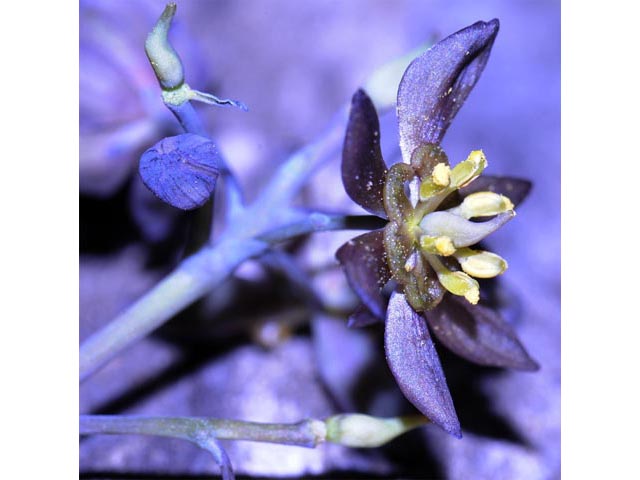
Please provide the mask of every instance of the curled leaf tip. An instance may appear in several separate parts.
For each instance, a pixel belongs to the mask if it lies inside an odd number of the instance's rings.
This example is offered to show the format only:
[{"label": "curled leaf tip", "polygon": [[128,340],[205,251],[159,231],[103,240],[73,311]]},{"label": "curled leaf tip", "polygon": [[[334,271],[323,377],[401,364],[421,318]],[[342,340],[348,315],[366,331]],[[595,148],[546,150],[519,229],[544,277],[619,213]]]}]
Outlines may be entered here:
[{"label": "curled leaf tip", "polygon": [[205,103],[211,105],[226,107],[234,107],[246,112],[248,111],[248,107],[243,103],[237,100],[227,99],[222,99],[212,94],[198,91],[196,90],[191,90],[191,99]]}]

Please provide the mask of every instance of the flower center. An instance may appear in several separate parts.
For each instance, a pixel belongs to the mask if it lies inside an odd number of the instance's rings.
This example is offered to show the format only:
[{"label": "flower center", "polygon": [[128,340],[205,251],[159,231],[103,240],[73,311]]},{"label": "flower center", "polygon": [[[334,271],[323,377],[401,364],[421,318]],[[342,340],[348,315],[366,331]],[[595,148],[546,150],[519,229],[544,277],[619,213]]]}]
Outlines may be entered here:
[{"label": "flower center", "polygon": [[[438,145],[426,144],[417,148],[412,155],[411,164],[400,163],[392,166],[388,171],[384,191],[384,205],[390,222],[385,231],[385,249],[390,269],[395,280],[402,286],[412,307],[418,311],[427,310],[436,306],[446,290],[455,295],[464,296],[472,305],[479,301],[479,284],[474,278],[492,278],[504,272],[508,263],[496,254],[470,248],[515,216],[513,203],[505,196],[489,191],[477,192],[463,197],[461,203],[459,190],[474,181],[487,166],[486,158],[481,150],[472,151],[467,159],[450,169],[446,154]],[[417,178],[419,182],[417,200],[413,205],[407,196],[406,185]],[[470,218],[492,217],[484,222],[472,222]]]}]

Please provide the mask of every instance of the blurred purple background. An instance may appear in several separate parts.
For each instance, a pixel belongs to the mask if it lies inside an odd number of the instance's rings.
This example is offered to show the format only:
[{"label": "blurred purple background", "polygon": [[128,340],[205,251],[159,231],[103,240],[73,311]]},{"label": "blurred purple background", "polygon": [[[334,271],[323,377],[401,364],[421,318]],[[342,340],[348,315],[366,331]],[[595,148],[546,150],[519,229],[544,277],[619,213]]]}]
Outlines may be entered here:
[{"label": "blurred purple background", "polygon": [[[314,450],[237,442],[225,444],[237,473],[274,476],[328,475],[401,476],[405,478],[558,479],[560,464],[560,3],[556,1],[325,1],[321,2],[192,0],[180,2],[172,38],[185,66],[187,82],[194,88],[245,102],[250,112],[199,106],[209,130],[252,199],[287,155],[317,137],[373,69],[425,42],[438,40],[478,20],[500,19],[501,28],[485,72],[442,143],[453,164],[482,147],[489,161],[488,174],[524,177],[533,180],[533,192],[520,208],[516,219],[489,239],[491,249],[510,261],[499,290],[506,299],[505,313],[530,353],[543,367],[534,374],[476,367],[439,349],[464,432],[460,441],[428,426],[377,450],[365,451],[326,445]],[[81,413],[140,413],[158,415],[202,415],[284,423],[349,410],[388,416],[412,411],[393,383],[385,365],[380,327],[350,332],[339,316],[310,315],[302,295],[275,273],[251,261],[204,302],[126,352],[81,386]],[[161,103],[160,92],[143,51],[144,38],[164,7],[164,1],[93,1],[80,3],[80,153],[80,331],[82,340],[154,285],[179,259],[189,216],[164,207],[142,187],[136,173],[138,156],[164,135],[177,133],[177,126]],[[92,437],[81,440],[80,470],[85,479],[120,472],[151,472],[179,475],[214,474],[218,470],[206,453],[184,442],[142,437]],[[292,247],[321,299],[336,311],[347,311],[356,303],[332,255],[353,232],[320,234]],[[301,197],[306,204],[330,210],[358,212],[341,187],[338,156],[317,175]],[[382,118],[382,144],[387,161],[399,154],[394,114]]]}]

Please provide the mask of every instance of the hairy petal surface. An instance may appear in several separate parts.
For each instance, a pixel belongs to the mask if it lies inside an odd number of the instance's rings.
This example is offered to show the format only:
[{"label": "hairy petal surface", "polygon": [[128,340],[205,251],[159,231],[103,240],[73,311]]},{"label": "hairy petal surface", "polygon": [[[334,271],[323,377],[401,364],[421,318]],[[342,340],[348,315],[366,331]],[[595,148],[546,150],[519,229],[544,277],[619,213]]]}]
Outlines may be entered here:
[{"label": "hairy petal surface", "polygon": [[519,204],[526,198],[530,191],[532,186],[531,182],[527,180],[517,178],[509,177],[492,176],[483,174],[468,185],[459,189],[459,193],[463,198],[471,194],[483,191],[491,191],[508,197],[515,206]]},{"label": "hairy petal surface", "polygon": [[382,157],[380,146],[380,130],[378,116],[372,101],[364,91],[360,89],[354,94],[343,148],[342,167],[342,179],[345,190],[351,199],[371,213],[383,218],[387,218],[384,209],[382,195],[385,178],[386,166]]},{"label": "hairy petal surface", "polygon": [[389,303],[385,328],[385,350],[388,364],[401,390],[409,401],[429,419],[449,433],[457,437],[461,437],[461,429],[438,356],[428,331],[424,318],[413,310],[402,293],[393,292]]},{"label": "hairy petal surface", "polygon": [[514,331],[496,311],[480,305],[472,305],[462,299],[448,294],[438,306],[424,315],[433,334],[446,346],[455,353],[472,362],[482,365],[511,368],[520,370],[533,371],[539,368],[538,364],[530,357],[518,339]]},{"label": "hairy petal surface", "polygon": [[340,247],[336,253],[336,257],[344,269],[349,283],[364,304],[375,316],[383,318],[385,314],[386,302],[381,290],[391,277],[387,263],[385,249],[383,243],[383,230],[375,230],[351,239]]},{"label": "hairy petal surface", "polygon": [[397,108],[402,156],[405,162],[409,164],[413,151],[423,143],[439,144],[451,122],[478,80],[488,60],[491,48],[499,29],[499,21],[495,19],[488,22],[478,22],[451,35],[435,45],[411,63],[401,81],[398,92]]}]

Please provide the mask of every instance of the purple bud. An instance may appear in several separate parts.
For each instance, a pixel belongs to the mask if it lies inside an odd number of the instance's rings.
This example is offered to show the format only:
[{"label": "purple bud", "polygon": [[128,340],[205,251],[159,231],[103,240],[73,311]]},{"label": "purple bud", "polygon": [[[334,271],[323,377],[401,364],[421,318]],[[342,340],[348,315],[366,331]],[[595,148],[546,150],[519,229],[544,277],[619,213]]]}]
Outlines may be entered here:
[{"label": "purple bud", "polygon": [[183,210],[192,210],[205,204],[214,190],[219,173],[217,148],[211,140],[195,134],[184,134],[165,138],[146,151],[141,157],[139,167],[140,176],[145,185],[157,196],[166,203]]},{"label": "purple bud", "polygon": [[[80,0],[80,24],[79,53],[80,57],[79,98],[80,153],[79,158],[79,184],[82,194],[100,197],[110,197],[118,191],[134,172],[140,153],[157,138],[180,132],[172,115],[163,104],[155,75],[143,49],[145,37],[159,16],[158,4],[154,1],[125,2],[115,2],[108,0]],[[197,38],[177,20],[172,27],[171,39],[185,66],[188,79],[192,85],[204,85],[209,78],[207,64]]]}]

